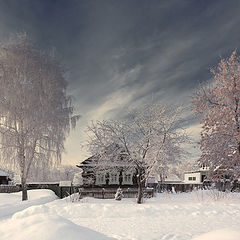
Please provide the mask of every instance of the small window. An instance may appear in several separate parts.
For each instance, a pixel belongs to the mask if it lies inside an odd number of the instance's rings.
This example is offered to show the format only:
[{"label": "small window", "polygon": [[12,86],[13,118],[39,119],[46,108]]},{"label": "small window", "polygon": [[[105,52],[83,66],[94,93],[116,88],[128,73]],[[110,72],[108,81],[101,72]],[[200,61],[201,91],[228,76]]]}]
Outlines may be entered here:
[{"label": "small window", "polygon": [[98,185],[101,184],[99,185],[103,184],[106,184],[105,174],[98,173],[96,176],[96,183],[94,184]]},{"label": "small window", "polygon": [[127,182],[131,182],[131,174],[125,174],[124,177],[124,181]]},{"label": "small window", "polygon": [[110,173],[110,179],[109,184],[119,184],[119,174],[117,173]]},{"label": "small window", "polygon": [[111,180],[112,182],[116,182],[117,180],[117,174],[111,174]]},{"label": "small window", "polygon": [[191,181],[196,181],[196,177],[188,177],[188,180]]},{"label": "small window", "polygon": [[122,184],[128,184],[132,185],[133,184],[132,179],[133,176],[132,173],[128,172],[124,172],[123,175],[123,180]]}]

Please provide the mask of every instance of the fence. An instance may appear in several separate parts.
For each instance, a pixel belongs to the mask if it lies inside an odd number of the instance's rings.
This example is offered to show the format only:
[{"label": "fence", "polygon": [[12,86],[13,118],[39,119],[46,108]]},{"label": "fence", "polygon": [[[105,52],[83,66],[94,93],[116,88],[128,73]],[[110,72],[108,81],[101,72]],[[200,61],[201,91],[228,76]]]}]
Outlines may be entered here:
[{"label": "fence", "polygon": [[0,193],[8,193],[19,192],[20,190],[20,186],[17,186],[13,185],[15,186],[4,185],[0,185]]},{"label": "fence", "polygon": [[[27,184],[27,188],[28,190],[41,189],[49,189],[53,191],[59,198],[63,198],[68,196],[73,193],[73,187],[71,186],[59,186],[59,184],[58,182],[46,183],[36,182],[32,182],[34,183],[29,183]],[[0,193],[9,193],[18,192],[22,190],[22,189],[21,185],[7,186],[9,185],[0,185]]]},{"label": "fence", "polygon": [[170,183],[172,184],[167,183],[164,183],[156,185],[155,190],[157,192],[161,192],[165,191],[172,192],[172,191],[179,192],[187,192],[191,191],[195,189],[199,189],[203,187],[203,184],[194,184],[178,183]]},{"label": "fence", "polygon": [[[102,188],[90,188],[92,189],[85,188],[87,189],[81,188],[75,188],[75,190],[74,191],[79,193],[79,198],[90,197],[92,197],[100,199],[114,199],[117,189],[115,188],[116,189],[110,188],[112,189],[106,188],[108,189]],[[122,191],[124,198],[135,198],[137,195],[138,190],[135,188],[123,188]],[[150,188],[148,189],[144,189],[144,197],[145,197],[149,198],[154,196],[154,189]]]},{"label": "fence", "polygon": [[58,182],[51,182],[53,183],[49,182],[50,183],[32,182],[34,183],[29,183],[27,184],[27,188],[28,190],[39,189],[49,189],[53,191],[59,198],[62,198],[62,193]]}]

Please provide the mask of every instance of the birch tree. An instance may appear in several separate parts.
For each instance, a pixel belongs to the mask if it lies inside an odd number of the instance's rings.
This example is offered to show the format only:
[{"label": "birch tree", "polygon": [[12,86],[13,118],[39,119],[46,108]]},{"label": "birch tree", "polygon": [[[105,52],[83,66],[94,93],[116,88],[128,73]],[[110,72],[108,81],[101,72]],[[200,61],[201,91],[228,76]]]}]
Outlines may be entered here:
[{"label": "birch tree", "polygon": [[[88,134],[90,139],[87,145],[88,149],[92,154],[100,156],[101,166],[102,168],[104,160],[106,166],[115,161],[119,163],[119,154],[124,154],[128,156],[123,159],[131,163],[130,166],[134,166],[137,172],[138,194],[137,199],[137,203],[142,203],[143,191],[143,185],[149,175],[153,174],[161,167],[167,166],[167,164],[173,164],[180,160],[181,156],[184,152],[180,145],[187,140],[187,134],[182,130],[176,130],[178,129],[181,117],[181,111],[177,108],[165,108],[157,104],[151,104],[140,110],[131,112],[125,119],[117,120],[108,120],[93,122],[88,128]],[[105,151],[110,148],[108,146],[116,146],[113,151]]]},{"label": "birch tree", "polygon": [[22,189],[22,200],[27,200],[27,187],[26,182],[32,167],[38,168],[42,166],[44,161],[47,165],[53,165],[61,162],[61,154],[64,149],[64,142],[66,135],[70,129],[71,123],[74,126],[79,116],[73,116],[73,109],[71,105],[71,98],[66,95],[66,88],[67,84],[64,78],[64,73],[61,65],[53,55],[49,55],[42,52],[30,41],[26,34],[20,34],[11,39],[7,42],[0,45],[0,143],[2,159],[6,164],[14,166],[20,173]]},{"label": "birch tree", "polygon": [[229,58],[221,60],[216,69],[211,70],[215,82],[211,85],[200,86],[194,94],[193,97],[193,104],[196,114],[202,116],[201,122],[202,126],[200,146],[202,152],[200,160],[201,165],[210,166],[210,177],[213,178],[224,179],[226,174],[227,176],[233,179],[239,177],[240,169],[240,112],[240,57],[238,56],[236,51],[234,51]]}]

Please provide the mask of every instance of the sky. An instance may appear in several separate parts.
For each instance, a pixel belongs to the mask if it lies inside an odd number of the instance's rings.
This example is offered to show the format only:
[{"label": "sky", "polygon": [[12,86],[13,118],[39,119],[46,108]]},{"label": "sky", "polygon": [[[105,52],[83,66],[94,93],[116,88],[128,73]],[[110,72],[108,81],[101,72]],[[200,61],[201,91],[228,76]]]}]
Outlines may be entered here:
[{"label": "sky", "polygon": [[[81,146],[86,140],[86,126],[93,120],[118,119],[130,108],[136,108],[148,103],[154,97],[154,101],[159,101],[163,104],[181,104],[187,108],[184,114],[185,126],[196,142],[199,138],[200,127],[199,120],[195,117],[190,105],[191,97],[198,85],[211,79],[210,68],[215,67],[221,59],[229,56],[232,51],[240,48],[240,1],[235,0],[96,0],[0,0],[0,41],[5,41],[13,34],[20,32],[27,32],[40,49],[47,51],[55,48],[59,58],[67,70],[66,77],[68,84],[67,93],[72,96],[76,113],[82,116],[75,130],[71,132],[66,141],[66,152],[63,156],[63,164],[78,164],[90,155]],[[192,145],[193,154],[191,158],[197,158],[199,153]]]}]

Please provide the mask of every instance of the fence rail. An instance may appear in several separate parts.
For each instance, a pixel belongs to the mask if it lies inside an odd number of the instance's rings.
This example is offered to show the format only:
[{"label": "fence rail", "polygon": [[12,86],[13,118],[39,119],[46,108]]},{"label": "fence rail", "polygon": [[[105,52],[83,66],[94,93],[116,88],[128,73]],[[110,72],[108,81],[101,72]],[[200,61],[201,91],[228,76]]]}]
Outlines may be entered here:
[{"label": "fence rail", "polygon": [[0,193],[8,193],[19,192],[20,191],[20,187],[19,186],[15,186],[14,184],[14,186],[4,185],[0,185]]},{"label": "fence rail", "polygon": [[199,189],[203,187],[203,184],[192,184],[176,183],[171,184],[167,183],[168,184],[164,183],[156,185],[155,190],[157,192],[161,192],[165,191],[172,192],[172,191],[179,192],[187,192],[191,191],[195,189]]},{"label": "fence rail", "polygon": [[[117,189],[104,189],[106,188],[98,189],[100,188],[92,189],[87,189],[79,188],[74,190],[77,191],[79,194],[79,198],[90,197],[92,197],[100,199],[114,199]],[[125,189],[122,189],[123,197],[126,198],[135,198],[137,195],[138,190],[136,189],[129,188]],[[144,197],[148,197],[149,198],[154,196],[154,189],[150,188],[151,189],[144,189]]]}]

